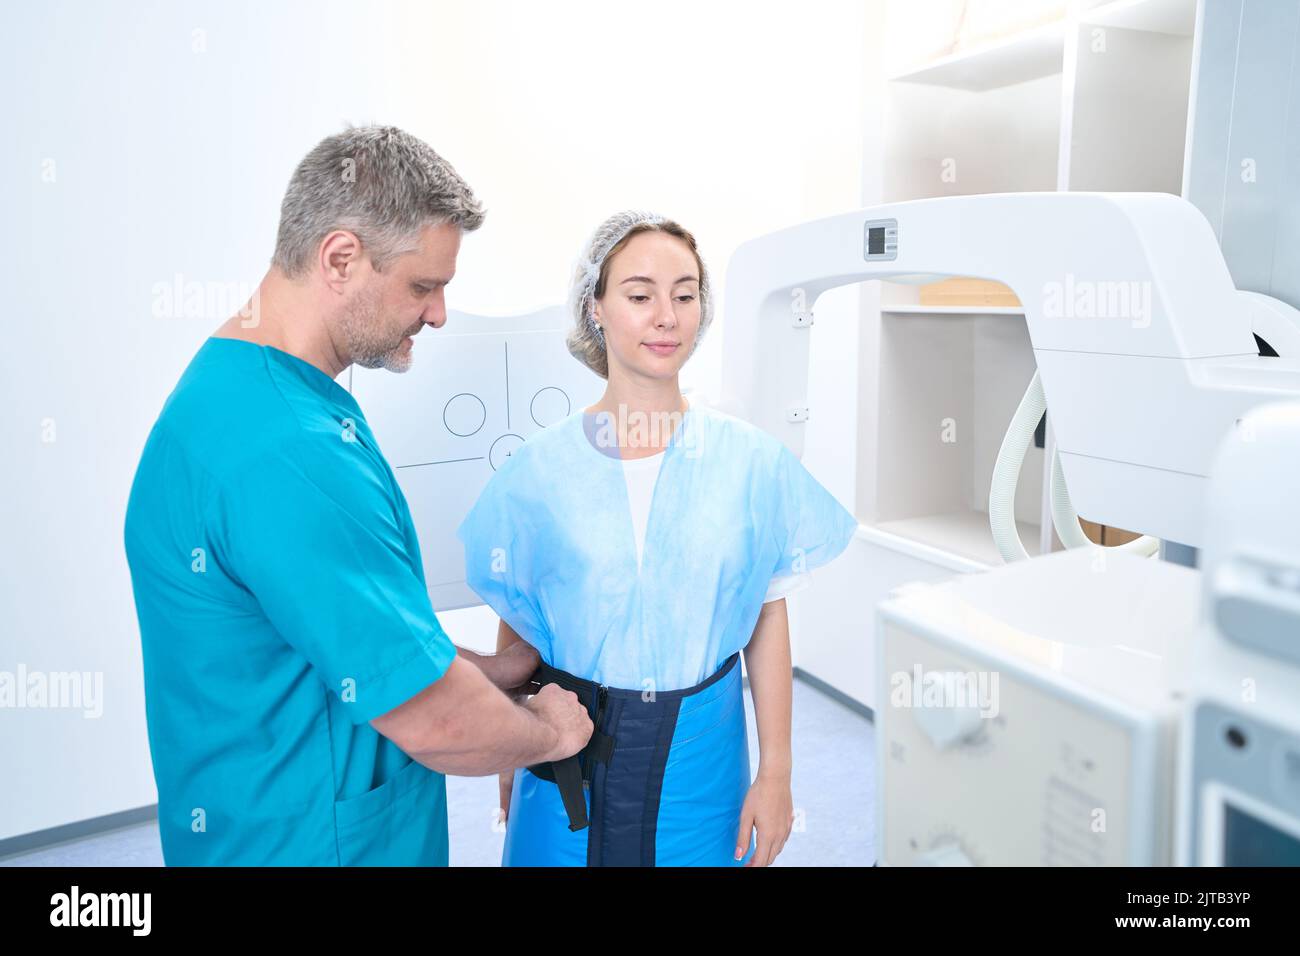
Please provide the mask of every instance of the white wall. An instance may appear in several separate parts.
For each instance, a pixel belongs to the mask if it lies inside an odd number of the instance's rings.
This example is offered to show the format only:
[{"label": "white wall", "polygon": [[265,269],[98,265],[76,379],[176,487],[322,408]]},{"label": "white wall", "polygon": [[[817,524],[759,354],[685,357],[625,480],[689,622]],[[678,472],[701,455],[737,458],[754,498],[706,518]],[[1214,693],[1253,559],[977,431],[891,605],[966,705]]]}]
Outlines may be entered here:
[{"label": "white wall", "polygon": [[1195,79],[1195,97],[1183,195],[1198,206],[1214,228],[1237,288],[1265,293],[1300,308],[1300,9],[1300,5],[1262,0],[1215,0],[1203,4],[1204,19]]},{"label": "white wall", "polygon": [[[522,311],[560,300],[581,239],[610,211],[640,205],[674,216],[697,233],[720,290],[728,254],[744,238],[857,203],[864,10],[856,2],[695,4],[674,0],[650,7],[581,3],[144,2],[25,4],[8,13],[0,45],[7,147],[0,155],[3,260],[7,268],[0,485],[0,671],[102,673],[102,717],[67,709],[0,709],[0,766],[11,785],[0,788],[0,839],[152,803],[156,798],[148,759],[138,638],[121,538],[124,506],[139,451],[164,398],[192,353],[260,278],[271,253],[281,193],[294,164],[311,145],[346,122],[393,122],[423,137],[455,164],[489,206],[487,225],[465,243],[448,304],[473,312]],[[853,430],[856,383],[839,347],[854,342],[856,301],[841,297],[819,310],[813,360],[831,350],[820,388],[827,413],[810,427],[808,464],[849,505],[853,497],[852,454],[842,455],[840,441]],[[686,384],[715,392],[721,359],[718,327],[689,366]],[[482,644],[490,616],[460,611],[445,622],[455,638]],[[209,304],[164,301],[177,276],[213,296]]]}]

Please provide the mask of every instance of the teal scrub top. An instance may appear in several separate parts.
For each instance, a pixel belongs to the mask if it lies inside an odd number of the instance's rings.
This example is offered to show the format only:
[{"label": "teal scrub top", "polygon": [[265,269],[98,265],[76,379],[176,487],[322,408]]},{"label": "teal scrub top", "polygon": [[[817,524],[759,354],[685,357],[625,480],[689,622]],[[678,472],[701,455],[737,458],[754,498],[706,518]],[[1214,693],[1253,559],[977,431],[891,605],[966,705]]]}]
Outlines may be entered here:
[{"label": "teal scrub top", "polygon": [[165,861],[170,865],[446,865],[448,860],[445,779],[412,759],[368,724],[440,679],[456,654],[429,602],[415,529],[403,495],[354,398],[319,368],[277,349],[239,340],[210,337],[187,367],[148,438],[127,505],[125,540],[142,640],[147,724],[159,800],[159,821]]}]

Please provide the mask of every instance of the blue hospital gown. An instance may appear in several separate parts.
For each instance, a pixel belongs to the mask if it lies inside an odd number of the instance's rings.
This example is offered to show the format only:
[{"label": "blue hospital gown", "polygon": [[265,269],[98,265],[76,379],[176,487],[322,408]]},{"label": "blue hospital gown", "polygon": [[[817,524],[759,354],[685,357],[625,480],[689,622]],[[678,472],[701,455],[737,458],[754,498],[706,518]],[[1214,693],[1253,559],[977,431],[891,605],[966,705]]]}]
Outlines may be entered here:
[{"label": "blue hospital gown", "polygon": [[499,468],[460,527],[469,585],[552,666],[613,687],[679,689],[699,683],[748,642],[772,578],[817,568],[844,551],[858,523],[776,438],[750,424],[710,408],[688,409],[660,468],[639,567],[621,462],[593,446],[580,411],[531,437]]},{"label": "blue hospital gown", "polygon": [[461,526],[469,585],[550,665],[606,687],[608,708],[596,707],[597,730],[617,740],[612,760],[587,765],[592,779],[582,792],[591,826],[573,832],[556,784],[524,769],[515,772],[503,861],[510,866],[733,866],[740,811],[750,780],[740,669],[733,656],[749,643],[772,579],[811,570],[843,552],[858,524],[782,444],[754,426],[714,410],[693,407],[685,415],[660,464],[639,563],[622,462],[594,446],[582,410],[530,438],[501,466]]}]

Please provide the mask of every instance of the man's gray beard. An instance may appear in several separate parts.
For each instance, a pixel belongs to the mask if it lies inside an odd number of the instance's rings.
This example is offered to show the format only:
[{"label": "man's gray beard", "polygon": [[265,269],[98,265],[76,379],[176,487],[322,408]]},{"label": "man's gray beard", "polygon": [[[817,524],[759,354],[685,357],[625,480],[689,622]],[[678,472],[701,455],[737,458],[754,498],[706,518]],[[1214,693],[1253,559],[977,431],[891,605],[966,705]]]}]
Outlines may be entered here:
[{"label": "man's gray beard", "polygon": [[379,320],[378,297],[377,293],[367,293],[358,297],[353,307],[344,313],[340,321],[340,328],[352,362],[366,368],[383,368],[396,373],[404,373],[412,366],[412,354],[404,353],[401,340],[395,347],[390,344],[391,340],[385,337]]}]

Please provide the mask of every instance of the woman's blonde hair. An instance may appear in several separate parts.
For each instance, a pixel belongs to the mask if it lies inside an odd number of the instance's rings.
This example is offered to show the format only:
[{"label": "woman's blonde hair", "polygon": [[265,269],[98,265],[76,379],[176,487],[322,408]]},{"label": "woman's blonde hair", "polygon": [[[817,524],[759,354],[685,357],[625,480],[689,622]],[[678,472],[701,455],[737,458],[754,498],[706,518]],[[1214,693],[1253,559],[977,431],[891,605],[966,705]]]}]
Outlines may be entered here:
[{"label": "woman's blonde hair", "polygon": [[692,354],[712,320],[711,286],[706,268],[693,235],[678,223],[660,216],[636,211],[624,211],[610,217],[592,235],[577,266],[570,292],[570,309],[574,324],[565,341],[570,353],[602,378],[608,378],[608,358],[603,333],[594,320],[594,303],[604,295],[608,276],[609,264],[635,235],[654,231],[663,232],[685,243],[695,258],[699,269],[700,324],[692,349]]}]

